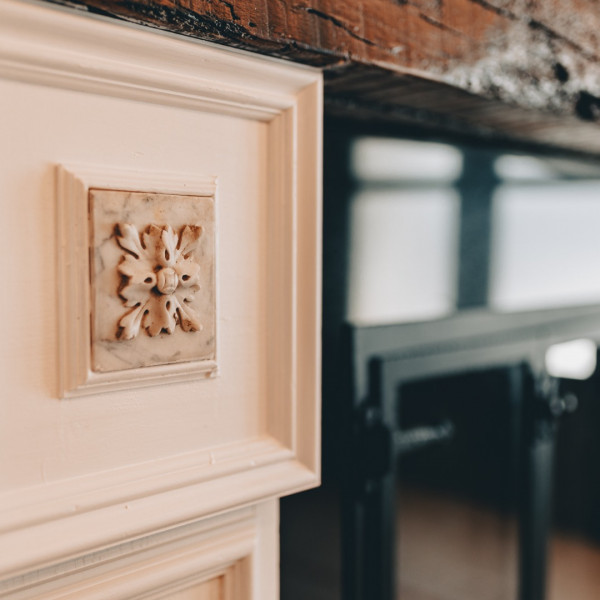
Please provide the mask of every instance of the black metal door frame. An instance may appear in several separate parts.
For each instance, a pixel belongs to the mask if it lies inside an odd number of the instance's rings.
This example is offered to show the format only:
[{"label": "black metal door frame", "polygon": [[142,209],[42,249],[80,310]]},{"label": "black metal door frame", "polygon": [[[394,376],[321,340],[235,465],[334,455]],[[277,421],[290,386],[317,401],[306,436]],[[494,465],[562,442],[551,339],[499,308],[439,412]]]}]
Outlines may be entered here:
[{"label": "black metal door frame", "polygon": [[344,600],[395,600],[395,466],[398,454],[408,439],[433,440],[450,434],[449,428],[423,428],[419,433],[398,431],[397,409],[403,384],[428,378],[496,368],[507,368],[511,372],[513,400],[521,406],[522,421],[519,427],[520,461],[519,528],[519,600],[545,600],[548,533],[551,525],[550,506],[555,439],[556,420],[565,409],[558,396],[558,384],[543,369],[546,348],[556,342],[583,335],[600,339],[600,310],[594,306],[570,311],[561,310],[517,315],[485,315],[478,311],[471,325],[465,315],[444,326],[434,323],[425,323],[421,339],[435,339],[436,326],[442,343],[417,346],[399,342],[395,353],[390,347],[394,336],[408,331],[406,326],[391,326],[380,332],[382,352],[378,352],[377,334],[359,327],[349,329],[348,345],[355,387],[366,393],[354,395],[349,405],[352,425],[344,443],[347,461],[344,496]]}]

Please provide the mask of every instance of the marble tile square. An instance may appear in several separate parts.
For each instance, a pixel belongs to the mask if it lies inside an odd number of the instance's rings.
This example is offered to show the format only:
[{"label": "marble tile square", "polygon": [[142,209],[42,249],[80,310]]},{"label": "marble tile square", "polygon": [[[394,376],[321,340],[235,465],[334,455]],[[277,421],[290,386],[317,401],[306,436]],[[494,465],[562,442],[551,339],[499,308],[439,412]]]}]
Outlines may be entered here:
[{"label": "marble tile square", "polygon": [[92,290],[91,341],[92,347],[92,371],[107,372],[192,361],[216,361],[216,302],[215,201],[213,196],[181,195],[124,191],[105,189],[90,189],[91,244],[90,263]]}]

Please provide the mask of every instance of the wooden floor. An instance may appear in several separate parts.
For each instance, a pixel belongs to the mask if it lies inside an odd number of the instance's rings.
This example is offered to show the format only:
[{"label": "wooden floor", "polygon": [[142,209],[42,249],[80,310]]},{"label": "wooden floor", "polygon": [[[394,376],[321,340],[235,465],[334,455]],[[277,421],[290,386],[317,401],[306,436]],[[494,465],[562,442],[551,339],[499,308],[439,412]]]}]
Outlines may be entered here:
[{"label": "wooden floor", "polygon": [[[517,585],[517,533],[515,520],[459,500],[414,492],[404,492],[400,500],[402,517],[398,522],[399,600],[515,600]],[[551,541],[551,564],[549,581],[548,600],[600,600],[600,548],[584,541],[556,534]]]}]

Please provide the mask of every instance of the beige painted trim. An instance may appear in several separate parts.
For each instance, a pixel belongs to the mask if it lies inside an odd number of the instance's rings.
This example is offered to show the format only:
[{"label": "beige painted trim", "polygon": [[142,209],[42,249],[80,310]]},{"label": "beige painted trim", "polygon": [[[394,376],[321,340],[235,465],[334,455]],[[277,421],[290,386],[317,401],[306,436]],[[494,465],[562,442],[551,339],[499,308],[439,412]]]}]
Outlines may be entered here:
[{"label": "beige painted trim", "polygon": [[[270,372],[266,414],[268,436],[208,452],[200,452],[0,495],[0,578],[13,577],[76,558],[94,550],[187,523],[209,515],[311,487],[320,481],[320,450],[321,150],[322,78],[320,72],[144,30],[31,3],[3,0],[0,4],[0,76],[55,87],[261,120],[268,127],[270,188],[268,233],[269,261]],[[215,453],[231,454],[228,459],[215,461]]]},{"label": "beige painted trim", "polygon": [[223,577],[223,586],[226,600],[275,600],[277,594],[276,573],[270,574],[264,571],[277,561],[277,505],[274,500],[255,507],[243,509],[192,524],[175,528],[94,552],[81,559],[66,562],[33,572],[23,577],[3,582],[0,586],[0,594],[11,599],[46,600],[162,600],[177,592],[218,577]]}]

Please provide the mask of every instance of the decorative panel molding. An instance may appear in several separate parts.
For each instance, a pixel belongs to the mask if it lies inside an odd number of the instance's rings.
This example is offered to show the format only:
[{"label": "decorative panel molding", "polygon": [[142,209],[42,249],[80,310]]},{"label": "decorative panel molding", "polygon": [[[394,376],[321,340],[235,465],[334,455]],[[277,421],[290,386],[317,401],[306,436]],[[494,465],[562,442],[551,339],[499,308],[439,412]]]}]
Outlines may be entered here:
[{"label": "decorative panel molding", "polygon": [[58,258],[60,323],[60,396],[65,397],[140,386],[214,376],[217,371],[217,310],[215,177],[110,169],[77,165],[57,166],[56,187],[59,223],[58,233],[60,253]]},{"label": "decorative panel molding", "polygon": [[276,571],[272,568],[272,575],[265,577],[265,572],[277,559],[277,506],[275,502],[267,502],[256,507],[243,509],[159,533],[155,533],[139,539],[95,552],[78,560],[62,563],[0,584],[0,594],[3,598],[37,600],[98,600],[105,597],[114,600],[156,600],[191,599],[206,600],[214,598],[220,600],[275,600]]},{"label": "decorative panel molding", "polygon": [[[24,222],[33,246],[13,261],[29,286],[27,299],[35,325],[18,338],[10,327],[12,373],[1,401],[11,437],[2,447],[14,452],[0,494],[0,591],[46,572],[58,577],[64,564],[85,566],[92,555],[228,511],[318,485],[320,474],[321,130],[322,81],[320,72],[33,3],[5,0],[0,3],[0,80],[3,102],[26,115],[14,129],[14,166],[10,155],[0,168],[0,180],[11,189],[7,226],[13,233]],[[130,244],[152,232],[155,225],[176,249],[196,240],[194,261],[207,275],[190,301],[198,321],[176,311],[135,325],[122,321],[132,308],[128,286],[140,273],[121,262]],[[91,214],[116,194],[119,203],[138,194],[175,207],[186,199],[214,208],[214,217],[188,214],[109,215]],[[171,344],[176,339],[193,347],[181,362],[168,353],[117,368],[110,362],[94,362],[102,343],[117,351],[125,344]],[[190,272],[177,263],[156,265],[153,300],[166,303]],[[100,271],[92,251],[104,238],[94,227],[109,227],[110,281],[104,289],[112,307],[104,311]],[[217,158],[208,155],[214,142],[225,162],[228,149],[219,136],[223,127],[233,148],[237,142],[234,132],[243,131],[245,144],[258,158],[245,162],[241,150],[221,173]],[[56,225],[56,269],[44,262],[44,281],[33,280],[52,247],[52,240],[37,241]],[[252,186],[251,203],[238,190],[236,159]],[[248,217],[252,222],[251,249],[232,238],[245,236]],[[228,284],[229,315],[224,309],[225,280]],[[84,137],[71,120],[97,136]],[[21,372],[38,368],[30,383]],[[161,170],[171,151],[179,157]],[[146,133],[154,127],[163,138]]]}]

